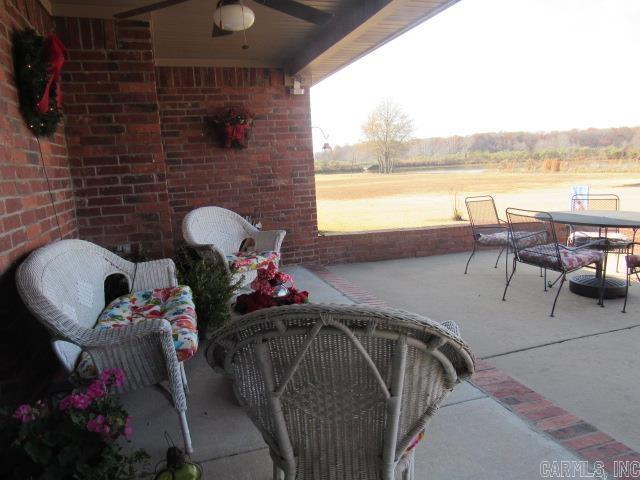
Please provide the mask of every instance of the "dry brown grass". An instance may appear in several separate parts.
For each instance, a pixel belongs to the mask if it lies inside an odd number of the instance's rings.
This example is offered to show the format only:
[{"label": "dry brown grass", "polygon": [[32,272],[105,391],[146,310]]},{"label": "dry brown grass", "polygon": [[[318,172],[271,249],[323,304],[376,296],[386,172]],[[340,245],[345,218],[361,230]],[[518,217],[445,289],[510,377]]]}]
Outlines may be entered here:
[{"label": "dry brown grass", "polygon": [[[640,210],[640,185],[640,171],[634,174],[624,173],[595,174],[556,172],[523,172],[519,173],[487,170],[482,172],[459,172],[433,173],[415,172],[384,175],[365,173],[330,175],[316,175],[319,229],[323,231],[350,231],[414,227],[452,223],[451,191],[456,192],[461,205],[465,196],[488,194],[494,195],[500,213],[509,206],[545,210],[561,210],[569,208],[571,185],[590,185],[593,193],[617,193],[621,198],[622,209]],[[464,218],[467,213],[462,206]]]}]

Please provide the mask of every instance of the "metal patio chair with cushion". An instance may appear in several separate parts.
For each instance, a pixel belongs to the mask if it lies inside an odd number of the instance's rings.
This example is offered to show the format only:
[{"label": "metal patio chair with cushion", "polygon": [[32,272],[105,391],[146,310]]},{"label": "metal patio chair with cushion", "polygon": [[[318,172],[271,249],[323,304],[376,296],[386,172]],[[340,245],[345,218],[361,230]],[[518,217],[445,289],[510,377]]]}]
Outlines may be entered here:
[{"label": "metal patio chair with cushion", "polygon": [[[132,263],[97,245],[81,240],[61,240],[37,249],[19,266],[16,276],[19,293],[27,307],[51,334],[53,349],[65,369],[75,379],[88,380],[96,376],[105,369],[120,368],[125,374],[124,392],[167,381],[174,406],[178,413],[186,451],[193,452],[186,415],[187,407],[185,393],[187,382],[182,362],[196,353],[198,338],[194,307],[189,287],[178,287],[174,262],[169,259]],[[133,293],[116,298],[105,309],[105,279],[112,274],[124,275]]]},{"label": "metal patio chair with cushion", "polygon": [[469,263],[475,254],[477,249],[483,247],[500,247],[500,251],[494,267],[497,268],[498,263],[502,255],[506,249],[505,268],[507,274],[508,256],[510,245],[509,231],[507,222],[499,218],[493,197],[488,196],[474,196],[465,198],[465,203],[469,217],[470,224],[473,236],[473,248],[466,264],[464,273],[467,274]]},{"label": "metal patio chair with cushion", "polygon": [[602,269],[604,253],[594,248],[601,246],[601,242],[597,241],[573,248],[558,243],[555,224],[550,214],[545,212],[508,208],[506,211],[510,230],[513,236],[515,249],[514,254],[512,271],[506,282],[502,300],[505,300],[507,290],[515,273],[518,262],[544,268],[545,272],[545,291],[547,291],[546,271],[550,270],[560,273],[559,278],[548,286],[553,286],[559,280],[560,284],[556,294],[550,316],[553,317],[557,301],[567,274],[594,264],[601,269],[602,281],[600,299],[601,303],[604,289],[604,281],[605,273]]},{"label": "metal patio chair with cushion", "polygon": [[[626,247],[631,240],[618,229],[608,229],[605,231],[600,227],[578,226],[569,225],[569,235],[567,239],[567,244],[571,246],[578,246],[606,237],[609,242],[608,251],[618,254],[617,255],[616,271],[618,271],[620,256],[626,252]],[[618,211],[620,208],[620,200],[618,196],[614,194],[574,194],[571,199],[571,211],[597,210],[608,211]]]},{"label": "metal patio chair with cushion", "polygon": [[635,274],[640,283],[640,255],[636,254],[633,254],[633,249],[636,245],[640,246],[640,243],[633,243],[628,245],[628,249],[630,254],[625,257],[626,275],[626,282],[625,299],[622,311],[624,313],[626,313],[626,308],[631,277]]},{"label": "metal patio chair with cushion", "polygon": [[286,234],[285,230],[262,231],[253,226],[246,220],[234,212],[220,207],[209,206],[199,208],[190,212],[185,216],[182,226],[183,236],[187,244],[195,248],[203,255],[211,255],[233,274],[236,281],[242,279],[242,285],[248,285],[256,276],[256,270],[272,262],[278,265],[280,256],[281,245]]},{"label": "metal patio chair with cushion", "polygon": [[248,315],[215,333],[207,349],[207,361],[217,370],[220,366],[231,377],[237,398],[268,444],[273,462],[274,479],[295,480],[414,479],[414,450],[432,416],[457,383],[471,376],[474,370],[474,361],[468,346],[461,340],[457,326],[452,322],[440,324],[421,316],[397,310],[375,309],[363,306],[307,304],[264,309]]}]

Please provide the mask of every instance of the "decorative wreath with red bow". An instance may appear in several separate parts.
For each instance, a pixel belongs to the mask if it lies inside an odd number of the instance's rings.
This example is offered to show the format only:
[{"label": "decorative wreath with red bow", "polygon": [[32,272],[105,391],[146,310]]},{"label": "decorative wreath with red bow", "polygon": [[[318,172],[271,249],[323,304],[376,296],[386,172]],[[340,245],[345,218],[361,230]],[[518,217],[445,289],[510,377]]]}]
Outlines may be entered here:
[{"label": "decorative wreath with red bow", "polygon": [[226,114],[218,116],[214,119],[214,123],[218,128],[222,136],[223,142],[222,146],[225,148],[247,148],[249,135],[255,116],[243,108],[236,107],[228,110]]},{"label": "decorative wreath with red bow", "polygon": [[51,136],[55,131],[62,117],[61,106],[60,80],[61,70],[65,60],[66,49],[58,37],[53,34],[46,38],[39,35],[32,29],[25,29],[17,32],[13,35],[15,76],[19,94],[21,112],[28,126],[36,136]]}]

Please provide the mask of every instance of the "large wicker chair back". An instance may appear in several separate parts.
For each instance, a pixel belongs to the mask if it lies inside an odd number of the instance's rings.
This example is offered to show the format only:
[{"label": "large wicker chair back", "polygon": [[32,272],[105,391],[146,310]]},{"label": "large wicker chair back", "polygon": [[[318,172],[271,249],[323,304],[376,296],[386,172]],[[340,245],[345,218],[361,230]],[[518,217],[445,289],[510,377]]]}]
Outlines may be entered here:
[{"label": "large wicker chair back", "polygon": [[515,255],[518,261],[557,271],[562,271],[562,262],[553,218],[549,213],[545,212],[508,208],[506,211],[510,229],[512,233]]},{"label": "large wicker chair back", "polygon": [[241,216],[230,210],[214,206],[209,206],[196,209],[188,213],[183,222],[183,236],[188,244],[194,246],[206,246],[213,245],[224,255],[229,255],[238,251],[242,240],[252,236],[258,230]]},{"label": "large wicker chair back", "polygon": [[357,306],[314,304],[270,308],[247,315],[237,322],[216,332],[207,351],[207,359],[212,366],[223,364],[226,372],[232,379],[236,396],[269,445],[274,465],[274,478],[328,480],[413,478],[413,450],[409,448],[455,385],[473,373],[474,363],[469,348],[455,333],[425,317],[394,310],[383,310]]}]

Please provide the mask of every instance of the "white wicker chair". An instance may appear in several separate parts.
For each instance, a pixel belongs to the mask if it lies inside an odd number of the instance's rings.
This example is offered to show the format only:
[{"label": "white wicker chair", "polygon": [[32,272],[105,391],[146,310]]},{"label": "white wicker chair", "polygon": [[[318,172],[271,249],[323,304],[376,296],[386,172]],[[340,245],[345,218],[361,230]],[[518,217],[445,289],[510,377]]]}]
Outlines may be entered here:
[{"label": "white wicker chair", "polygon": [[108,368],[119,368],[124,371],[126,378],[123,390],[128,391],[168,381],[174,405],[178,413],[186,450],[193,452],[186,416],[187,407],[185,393],[187,386],[183,365],[178,361],[172,337],[171,325],[164,319],[153,319],[122,328],[103,330],[92,329],[105,306],[104,280],[110,274],[124,274],[133,286],[132,291],[177,286],[174,262],[170,258],[134,264],[92,243],[80,240],[60,240],[36,250],[18,267],[17,284],[20,295],[28,308],[51,333],[54,350],[68,373],[74,370],[78,357],[83,350],[90,354],[98,372]]},{"label": "white wicker chair", "polygon": [[[183,236],[187,244],[197,249],[200,253],[207,252],[211,253],[229,270],[229,264],[226,256],[237,253],[243,240],[250,238],[255,241],[255,250],[260,251],[274,251],[279,253],[286,231],[282,230],[262,231],[257,229],[246,220],[234,212],[220,207],[210,206],[196,209],[190,212],[185,216],[182,226]],[[242,285],[247,285],[257,276],[254,270],[234,274],[234,280],[242,280]]]},{"label": "white wicker chair", "polygon": [[323,480],[410,480],[414,478],[414,443],[442,402],[460,380],[470,377],[474,370],[474,361],[468,346],[461,340],[455,323],[439,324],[421,316],[396,310],[385,310],[359,306],[308,304],[264,309],[245,316],[238,321],[215,332],[207,349],[207,361],[215,368],[222,368],[232,380],[236,396],[268,444],[274,467],[274,479]]}]

